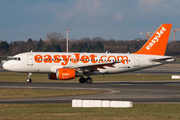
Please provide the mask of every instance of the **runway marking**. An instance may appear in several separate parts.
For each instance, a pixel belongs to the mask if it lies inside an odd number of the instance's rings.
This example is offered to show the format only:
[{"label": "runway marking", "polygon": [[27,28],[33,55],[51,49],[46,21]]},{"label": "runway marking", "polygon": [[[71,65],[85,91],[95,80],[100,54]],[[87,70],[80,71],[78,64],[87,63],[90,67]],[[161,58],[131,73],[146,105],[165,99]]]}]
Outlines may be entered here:
[{"label": "runway marking", "polygon": [[16,89],[44,89],[59,90],[82,90],[89,91],[87,90],[100,91],[104,91],[108,93],[118,93],[122,91],[113,90],[109,89],[95,88],[76,88],[62,87],[30,87],[16,86],[0,86],[0,88]]},{"label": "runway marking", "polygon": [[134,84],[112,84],[115,85],[119,85],[126,86],[124,85],[130,86]]}]

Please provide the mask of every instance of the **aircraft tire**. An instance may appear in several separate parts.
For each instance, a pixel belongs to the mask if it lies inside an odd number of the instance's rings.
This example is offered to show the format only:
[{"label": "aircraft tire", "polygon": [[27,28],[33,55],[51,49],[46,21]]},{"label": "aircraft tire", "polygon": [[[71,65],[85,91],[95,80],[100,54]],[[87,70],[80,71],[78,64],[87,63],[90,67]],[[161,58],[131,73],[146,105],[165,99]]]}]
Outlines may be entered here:
[{"label": "aircraft tire", "polygon": [[86,79],[86,83],[92,83],[93,79],[92,81],[92,77],[91,79],[90,77]]},{"label": "aircraft tire", "polygon": [[31,79],[28,78],[26,81],[27,83],[31,83]]},{"label": "aircraft tire", "polygon": [[86,81],[86,79],[82,77],[79,79],[79,83],[85,83]]}]

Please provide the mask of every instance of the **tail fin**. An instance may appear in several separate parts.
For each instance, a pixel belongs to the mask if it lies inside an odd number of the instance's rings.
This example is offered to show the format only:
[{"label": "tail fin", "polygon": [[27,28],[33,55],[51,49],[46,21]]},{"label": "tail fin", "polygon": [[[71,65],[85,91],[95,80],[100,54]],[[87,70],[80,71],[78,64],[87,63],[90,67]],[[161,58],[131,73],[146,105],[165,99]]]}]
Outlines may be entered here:
[{"label": "tail fin", "polygon": [[164,55],[165,53],[168,40],[172,24],[162,24],[157,30],[145,44],[140,50],[134,53],[135,54],[140,54],[155,55]]}]

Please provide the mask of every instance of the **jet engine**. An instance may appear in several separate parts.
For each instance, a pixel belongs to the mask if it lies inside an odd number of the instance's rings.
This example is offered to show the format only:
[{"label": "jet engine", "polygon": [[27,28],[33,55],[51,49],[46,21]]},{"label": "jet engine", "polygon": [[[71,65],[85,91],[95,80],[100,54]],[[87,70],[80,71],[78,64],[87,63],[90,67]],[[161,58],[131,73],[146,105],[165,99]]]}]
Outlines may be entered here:
[{"label": "jet engine", "polygon": [[77,72],[76,69],[61,68],[59,68],[55,71],[57,72],[55,73],[48,74],[48,78],[54,80],[67,80],[74,79],[76,77],[84,75],[82,74]]}]

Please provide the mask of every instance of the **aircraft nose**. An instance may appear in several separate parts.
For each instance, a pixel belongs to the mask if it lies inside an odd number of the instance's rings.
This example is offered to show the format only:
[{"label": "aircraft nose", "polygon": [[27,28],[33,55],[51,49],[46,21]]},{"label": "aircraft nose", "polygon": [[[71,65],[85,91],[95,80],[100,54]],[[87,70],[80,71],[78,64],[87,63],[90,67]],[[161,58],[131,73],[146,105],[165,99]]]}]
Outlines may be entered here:
[{"label": "aircraft nose", "polygon": [[9,70],[10,66],[11,65],[7,62],[6,61],[3,65],[3,68],[7,70]]}]

